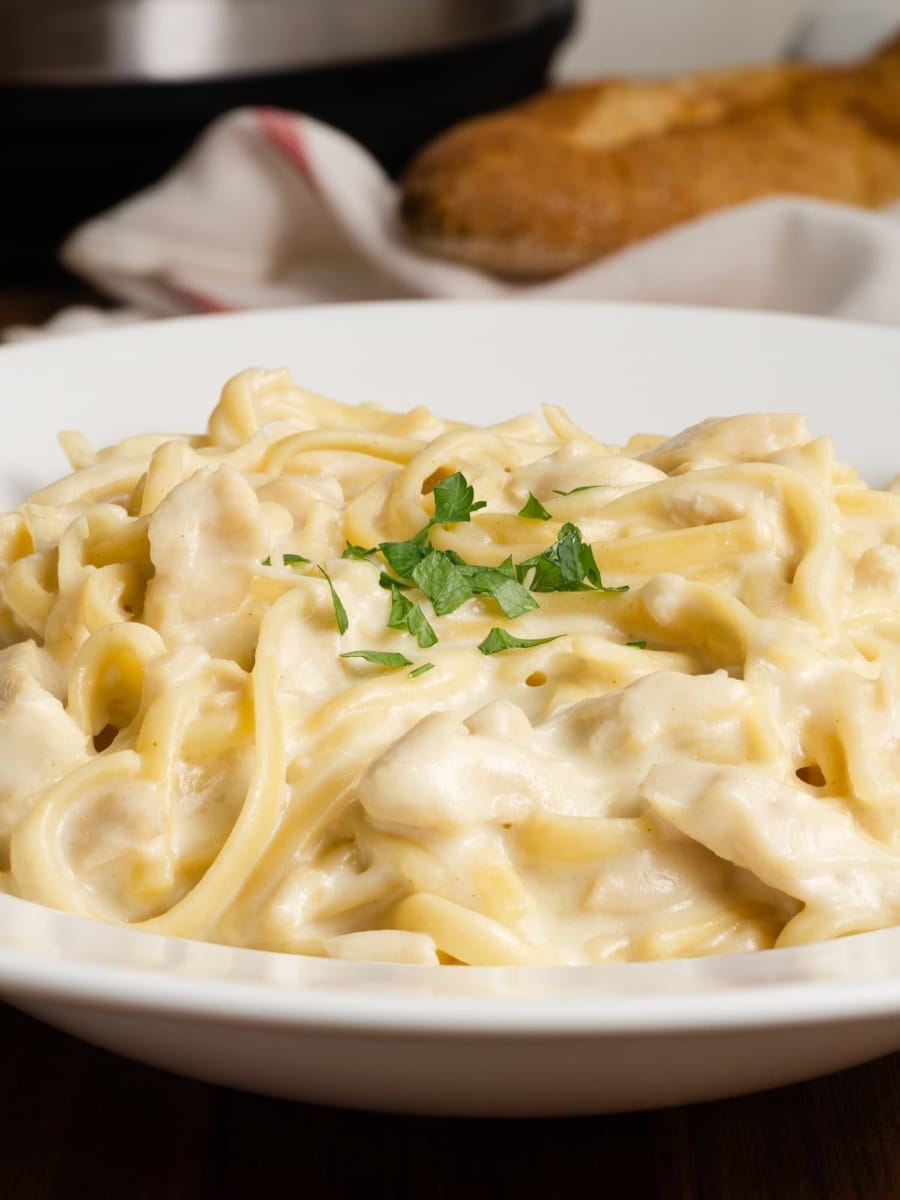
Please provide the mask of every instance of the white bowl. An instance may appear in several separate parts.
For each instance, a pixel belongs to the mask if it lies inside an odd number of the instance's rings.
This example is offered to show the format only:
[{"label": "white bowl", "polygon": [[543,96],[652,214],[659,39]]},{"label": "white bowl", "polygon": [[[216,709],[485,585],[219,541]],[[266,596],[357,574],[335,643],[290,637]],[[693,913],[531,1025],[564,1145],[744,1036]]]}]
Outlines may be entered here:
[{"label": "white bowl", "polygon": [[[417,1112],[524,1114],[599,1112],[709,1099],[809,1078],[900,1049],[900,929],[861,935],[828,944],[715,959],[554,969],[400,967],[318,960],[205,945],[94,923],[0,895],[0,994],[27,1011],[99,1045],[201,1079],[305,1100]],[[859,464],[872,482],[884,482],[898,468],[900,423],[895,397],[900,371],[900,332],[799,318],[645,307],[512,303],[486,304],[423,303],[340,307],[183,320],[0,350],[0,394],[10,416],[0,452],[0,503],[5,507],[64,468],[51,431],[79,425],[96,441],[147,428],[200,428],[224,378],[246,364],[287,365],[306,385],[352,401],[376,400],[400,409],[423,403],[465,419],[490,419],[554,400],[608,441],[636,430],[672,431],[706,415],[758,410],[808,412],[814,432],[833,432],[840,454]]]}]

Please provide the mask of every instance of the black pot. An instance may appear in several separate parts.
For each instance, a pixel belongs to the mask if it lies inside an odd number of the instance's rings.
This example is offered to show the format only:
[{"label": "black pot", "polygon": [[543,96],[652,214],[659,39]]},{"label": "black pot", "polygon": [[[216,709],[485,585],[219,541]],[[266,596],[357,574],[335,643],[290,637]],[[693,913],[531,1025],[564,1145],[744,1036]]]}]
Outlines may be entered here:
[{"label": "black pot", "polygon": [[[246,20],[248,11],[301,13],[309,24],[314,9],[344,14],[343,37],[331,43],[325,35],[291,46],[289,21],[281,43],[268,29],[268,42],[242,47],[238,29],[229,43],[223,42],[219,64],[209,46],[193,60],[190,53],[141,57],[139,43],[120,36],[119,57],[111,53],[106,64],[95,21],[92,36],[78,43],[75,13],[113,14],[136,6],[185,3],[175,0],[12,0],[12,12],[23,16],[0,37],[0,143],[4,164],[0,209],[0,275],[7,279],[46,276],[59,272],[55,256],[59,242],[75,225],[154,181],[172,165],[211,120],[228,109],[246,105],[271,105],[302,111],[341,128],[369,148],[390,173],[397,173],[424,142],[460,119],[504,106],[542,88],[553,52],[572,27],[575,0],[478,0],[314,0],[238,0],[186,0],[203,6],[238,6]],[[36,19],[41,9],[66,16],[60,28]],[[409,27],[400,22],[404,5],[416,17]],[[387,24],[372,23],[380,7]],[[332,19],[325,33],[341,34]],[[354,25],[353,7],[366,18]]]}]

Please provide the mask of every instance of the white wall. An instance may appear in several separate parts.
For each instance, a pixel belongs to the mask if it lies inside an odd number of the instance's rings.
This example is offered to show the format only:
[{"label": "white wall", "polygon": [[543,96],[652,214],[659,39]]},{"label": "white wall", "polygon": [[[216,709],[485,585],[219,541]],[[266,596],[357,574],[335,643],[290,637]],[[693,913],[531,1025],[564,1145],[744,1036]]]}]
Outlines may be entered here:
[{"label": "white wall", "polygon": [[565,80],[618,72],[648,73],[770,60],[788,54],[832,60],[861,55],[900,25],[900,0],[580,0],[579,29],[557,61],[557,76]]}]

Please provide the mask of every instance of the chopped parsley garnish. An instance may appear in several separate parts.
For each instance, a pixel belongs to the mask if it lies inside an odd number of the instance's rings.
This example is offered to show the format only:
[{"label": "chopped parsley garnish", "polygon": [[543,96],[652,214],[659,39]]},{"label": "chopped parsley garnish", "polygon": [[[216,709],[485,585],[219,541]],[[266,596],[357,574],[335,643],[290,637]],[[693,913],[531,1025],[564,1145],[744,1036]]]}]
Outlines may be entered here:
[{"label": "chopped parsley garnish", "polygon": [[395,588],[404,590],[408,590],[415,585],[409,582],[403,581],[394,577],[385,571],[381,571],[379,577],[379,586],[387,590]]},{"label": "chopped parsley garnish", "polygon": [[512,649],[529,648],[551,642],[564,635],[557,635],[543,638],[527,639],[515,637],[502,628],[494,627],[478,646],[482,654],[490,655]]},{"label": "chopped parsley garnish", "polygon": [[645,649],[647,645],[646,640],[634,640],[626,642],[626,646],[641,649]]},{"label": "chopped parsley garnish", "polygon": [[[416,587],[430,601],[436,616],[447,615],[475,596],[491,598],[508,620],[540,607],[533,593],[576,591],[627,592],[628,586],[610,587],[604,585],[591,545],[585,543],[580,529],[570,522],[562,526],[555,542],[539,554],[516,565],[510,556],[497,566],[468,563],[456,551],[436,549],[430,541],[430,530],[434,525],[470,521],[472,513],[487,505],[474,499],[474,490],[459,470],[434,485],[434,516],[412,537],[404,541],[389,541],[367,549],[347,541],[342,558],[368,560],[378,552],[390,570],[379,570],[379,585],[392,593],[388,627],[410,633],[422,649],[435,645],[439,638],[421,606],[402,593]],[[477,648],[485,655],[547,644],[564,635],[527,639],[516,637],[500,627],[493,627]],[[403,653],[357,649],[340,655],[388,667],[413,666]],[[317,565],[330,590],[336,625],[342,636],[349,629],[349,617],[326,568]],[[518,516],[545,521],[553,517],[531,492]],[[299,554],[282,555],[284,566],[311,562]],[[408,673],[413,679],[434,667],[427,661]],[[587,485],[556,494],[568,495],[606,485]],[[626,644],[643,650],[647,642],[635,640]],[[271,556],[262,565],[271,566]]]},{"label": "chopped parsley garnish", "polygon": [[533,493],[529,492],[528,500],[518,514],[520,517],[545,521],[552,519],[551,515],[536,497]]},{"label": "chopped parsley garnish", "polygon": [[[286,566],[309,563],[311,560],[303,556],[290,553],[282,554],[282,565]],[[263,560],[261,565],[268,566],[272,566],[271,556],[268,556]]]},{"label": "chopped parsley garnish", "polygon": [[474,489],[460,472],[458,471],[436,484],[433,490],[435,506],[435,514],[429,524],[440,524],[470,521],[471,513],[487,506],[485,501],[474,501]]},{"label": "chopped parsley garnish", "polygon": [[[456,551],[435,549],[430,542],[429,531],[433,525],[453,521],[469,521],[472,512],[484,505],[474,500],[474,490],[458,471],[435,486],[435,516],[413,537],[404,541],[383,542],[377,547],[393,574],[382,571],[378,582],[386,589],[418,587],[431,602],[437,616],[447,615],[473,596],[485,596],[493,599],[507,618],[512,619],[539,607],[532,593],[591,590],[615,592],[628,590],[626,586],[612,588],[604,585],[590,545],[584,543],[581,531],[569,522],[563,526],[555,543],[540,554],[515,567],[510,557],[497,567],[467,563]],[[538,499],[529,492],[529,498],[519,515],[541,520],[552,519]]]},{"label": "chopped parsley garnish", "polygon": [[489,596],[495,600],[506,617],[513,618],[539,606],[526,588],[517,580],[512,560],[508,559],[498,567],[481,566],[467,563],[454,551],[441,551],[411,543],[385,543],[379,548],[400,580],[382,571],[379,581],[382,587],[408,589],[414,582],[432,603],[436,616],[445,615],[476,595]]},{"label": "chopped parsley garnish", "polygon": [[446,552],[431,550],[412,570],[411,577],[432,604],[435,614],[439,616],[452,612],[474,594],[464,572]]},{"label": "chopped parsley garnish", "polygon": [[330,576],[323,566],[319,563],[318,568],[325,579],[330,590],[334,612],[336,624],[340,634],[343,635],[347,630],[349,626],[349,622],[346,610],[337,593]]},{"label": "chopped parsley garnish", "polygon": [[360,658],[370,663],[393,668],[398,668],[412,665],[412,661],[402,654],[394,652],[387,652],[371,650],[355,650],[341,653],[340,658]]},{"label": "chopped parsley garnish", "polygon": [[396,575],[404,579],[412,579],[415,567],[431,552],[431,548],[427,541],[427,527],[414,538],[403,542],[385,542],[380,544],[378,548],[382,555]]},{"label": "chopped parsley garnish", "polygon": [[625,592],[629,586],[611,587],[604,585],[590,545],[585,543],[580,530],[574,524],[566,523],[561,529],[556,542],[540,554],[519,564],[516,569],[518,581],[523,584],[531,571],[530,591],[535,592],[550,592],[595,590],[607,592]]},{"label": "chopped parsley garnish", "polygon": [[553,489],[554,494],[562,496],[569,496],[588,491],[610,486],[606,484],[590,484],[588,485],[581,485],[569,490],[563,490]]},{"label": "chopped parsley garnish", "polygon": [[435,644],[438,638],[419,605],[410,601],[394,586],[392,590],[392,601],[388,624],[389,628],[406,630],[416,638],[420,647],[426,648]]},{"label": "chopped parsley garnish", "polygon": [[[433,493],[435,501],[435,514],[423,528],[411,538],[401,542],[382,542],[377,548],[394,572],[404,580],[415,579],[415,568],[428,557],[435,553],[429,542],[429,530],[433,525],[457,522],[469,522],[472,512],[487,506],[485,501],[474,502],[474,490],[459,471],[436,484]],[[449,553],[443,556],[454,565],[462,559]],[[426,579],[439,565],[433,562],[426,572]]]},{"label": "chopped parsley garnish", "polygon": [[496,568],[472,566],[465,564],[459,568],[465,576],[473,594],[489,596],[494,599],[506,617],[513,618],[538,608],[538,604],[527,590],[515,577],[515,569],[510,558]]}]

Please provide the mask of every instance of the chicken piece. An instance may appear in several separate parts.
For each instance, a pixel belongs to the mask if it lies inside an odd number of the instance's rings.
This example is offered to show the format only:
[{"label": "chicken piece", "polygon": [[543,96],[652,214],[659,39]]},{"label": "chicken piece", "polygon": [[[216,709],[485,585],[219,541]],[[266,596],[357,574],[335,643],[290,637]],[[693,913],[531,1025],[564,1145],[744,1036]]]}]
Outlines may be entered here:
[{"label": "chicken piece", "polygon": [[88,736],[66,712],[57,694],[55,674],[52,661],[34,642],[28,640],[0,651],[0,843],[0,864],[8,860],[10,833],[25,815],[39,792],[89,758]]},{"label": "chicken piece", "polygon": [[174,489],[155,510],[149,525],[150,553],[156,572],[147,587],[143,620],[159,631],[168,645],[189,641],[201,644],[213,657],[227,657],[248,665],[257,639],[259,615],[254,611],[251,593],[252,579],[269,551],[269,538],[261,517],[259,501],[250,485],[233,469],[225,465],[216,471],[200,471]]}]

